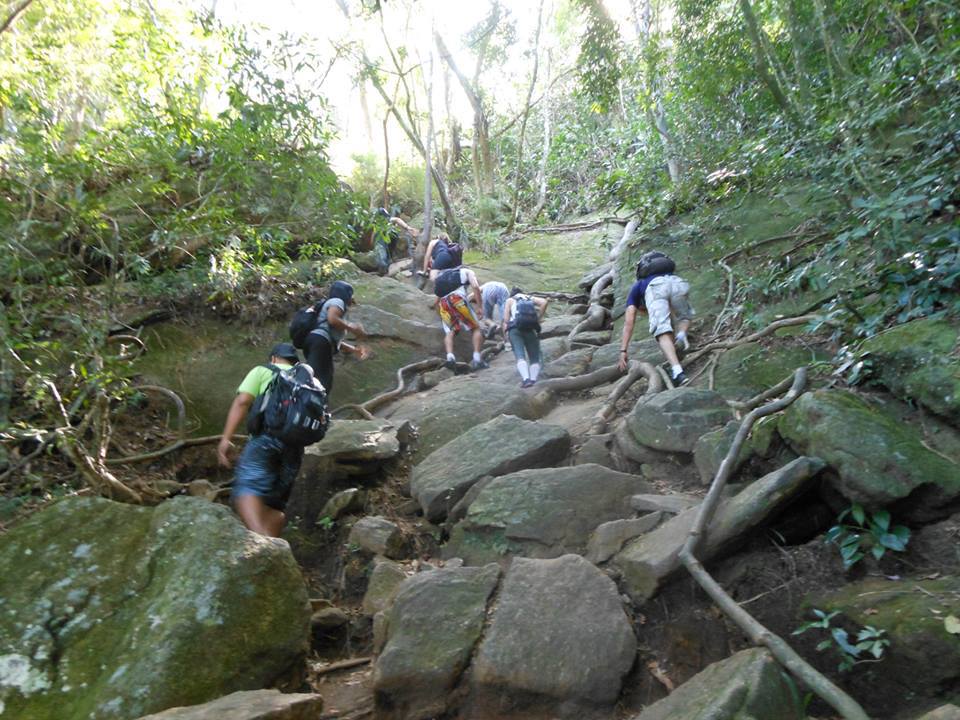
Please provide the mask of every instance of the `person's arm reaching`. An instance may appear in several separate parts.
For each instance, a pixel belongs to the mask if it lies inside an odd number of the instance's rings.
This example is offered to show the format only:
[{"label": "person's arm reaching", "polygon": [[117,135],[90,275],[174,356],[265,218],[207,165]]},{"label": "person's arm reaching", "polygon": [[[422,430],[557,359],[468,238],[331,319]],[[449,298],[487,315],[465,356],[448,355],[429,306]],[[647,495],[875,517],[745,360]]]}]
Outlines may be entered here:
[{"label": "person's arm reaching", "polygon": [[229,410],[217,452],[220,465],[229,468],[232,464],[229,454],[230,450],[233,446],[232,437],[245,417],[255,398],[251,393],[240,392],[235,397]]},{"label": "person's arm reaching", "polygon": [[549,303],[548,299],[544,298],[537,297],[533,297],[533,300],[538,312],[539,319],[543,319],[545,315],[547,307]]},{"label": "person's arm reaching", "polygon": [[624,324],[620,346],[618,364],[619,370],[626,370],[628,363],[628,352],[636,318],[637,312],[636,306],[632,305],[628,305],[625,312],[624,319]]},{"label": "person's arm reaching", "polygon": [[338,307],[332,305],[328,308],[327,321],[332,328],[346,332],[350,332],[358,338],[366,337],[365,331],[362,325],[358,323],[348,323],[343,316],[345,312]]},{"label": "person's arm reaching", "polygon": [[481,289],[475,274],[473,271],[468,271],[468,276],[471,287],[473,291],[473,297],[477,307],[477,313],[478,319],[483,319],[483,306]]},{"label": "person's arm reaching", "polygon": [[356,356],[358,360],[362,361],[368,359],[371,353],[367,346],[360,344],[355,345],[345,342],[341,342],[339,346],[340,350]]},{"label": "person's arm reaching", "polygon": [[439,238],[433,238],[428,244],[424,255],[422,271],[425,273],[429,273],[429,266],[432,259],[433,251],[436,244],[439,240]]},{"label": "person's arm reaching", "polygon": [[511,315],[514,303],[514,298],[507,298],[503,313],[502,324],[501,328],[504,338],[507,338],[508,319]]}]

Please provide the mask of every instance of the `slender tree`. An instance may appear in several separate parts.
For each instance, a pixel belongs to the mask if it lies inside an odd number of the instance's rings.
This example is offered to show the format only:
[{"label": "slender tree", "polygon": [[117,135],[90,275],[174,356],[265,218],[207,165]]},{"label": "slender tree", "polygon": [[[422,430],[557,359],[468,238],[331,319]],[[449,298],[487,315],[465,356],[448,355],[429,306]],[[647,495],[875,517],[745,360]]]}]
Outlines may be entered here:
[{"label": "slender tree", "polygon": [[540,41],[544,0],[540,0],[538,10],[537,23],[532,52],[533,56],[533,65],[530,82],[526,96],[519,134],[517,152],[517,158],[514,182],[512,209],[506,232],[512,232],[519,215],[519,199],[522,174],[522,164],[525,136],[533,92],[536,85],[539,65]]},{"label": "slender tree", "polygon": [[739,0],[739,4],[753,49],[757,72],[761,79],[768,88],[777,104],[794,125],[800,125],[800,117],[783,86],[771,70],[768,60],[757,19],[749,0]]}]

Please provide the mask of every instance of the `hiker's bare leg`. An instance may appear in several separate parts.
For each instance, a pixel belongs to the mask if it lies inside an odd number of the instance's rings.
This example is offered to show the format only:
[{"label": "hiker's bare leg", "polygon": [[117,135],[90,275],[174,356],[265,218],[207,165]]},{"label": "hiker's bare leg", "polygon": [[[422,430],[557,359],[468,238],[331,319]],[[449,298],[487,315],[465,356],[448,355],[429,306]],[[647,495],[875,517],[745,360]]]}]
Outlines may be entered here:
[{"label": "hiker's bare leg", "polygon": [[446,354],[454,354],[454,332],[447,332],[444,336],[444,346]]},{"label": "hiker's bare leg", "polygon": [[245,526],[252,531],[265,536],[279,537],[286,523],[286,518],[284,513],[266,505],[260,497],[250,494],[238,496],[234,502],[235,509]]},{"label": "hiker's bare leg", "polygon": [[478,328],[474,330],[473,329],[472,338],[474,352],[479,353],[482,347],[484,339],[481,330]]},{"label": "hiker's bare leg", "polygon": [[669,363],[673,366],[680,365],[674,342],[674,336],[672,332],[667,332],[660,335],[656,338],[662,352]]}]

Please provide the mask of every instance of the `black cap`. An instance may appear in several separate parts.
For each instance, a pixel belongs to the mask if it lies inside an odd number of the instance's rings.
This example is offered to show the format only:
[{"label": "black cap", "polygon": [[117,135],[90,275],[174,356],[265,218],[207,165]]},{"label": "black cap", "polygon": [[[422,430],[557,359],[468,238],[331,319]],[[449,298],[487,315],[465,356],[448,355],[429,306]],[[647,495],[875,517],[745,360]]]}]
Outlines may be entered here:
[{"label": "black cap", "polygon": [[281,342],[274,346],[271,352],[271,357],[277,357],[288,360],[295,364],[300,361],[296,349],[292,344],[285,342]]},{"label": "black cap", "polygon": [[345,304],[349,305],[353,303],[354,288],[350,283],[340,280],[332,282],[329,292],[330,298],[337,298],[343,300]]}]

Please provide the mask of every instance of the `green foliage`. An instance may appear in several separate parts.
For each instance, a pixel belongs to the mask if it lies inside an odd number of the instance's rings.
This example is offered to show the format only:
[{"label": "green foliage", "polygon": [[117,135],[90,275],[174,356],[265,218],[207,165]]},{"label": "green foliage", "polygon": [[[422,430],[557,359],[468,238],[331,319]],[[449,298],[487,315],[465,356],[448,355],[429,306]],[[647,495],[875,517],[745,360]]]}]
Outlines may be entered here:
[{"label": "green foliage", "polygon": [[831,620],[841,613],[835,611],[828,614],[818,609],[812,609],[817,619],[803,624],[793,631],[791,635],[799,635],[812,629],[829,631],[829,637],[816,646],[818,653],[831,648],[841,658],[837,669],[842,673],[851,670],[855,665],[866,662],[877,662],[882,659],[886,648],[890,645],[889,639],[885,637],[886,632],[868,625],[859,629],[853,642],[848,631],[840,627],[831,626]]},{"label": "green foliage", "polygon": [[901,525],[891,526],[890,513],[884,510],[869,514],[859,503],[853,503],[850,508],[843,511],[838,517],[838,524],[830,528],[826,535],[826,541],[837,545],[844,563],[844,567],[848,569],[865,557],[868,552],[877,560],[881,559],[888,550],[901,552],[905,550],[910,537],[909,529]]},{"label": "green foliage", "polygon": [[617,27],[606,12],[600,0],[577,0],[584,13],[586,24],[581,42],[580,51],[577,61],[580,91],[589,102],[590,110],[596,113],[604,113],[608,111],[618,96],[618,84],[621,76],[620,61],[619,33]]}]

